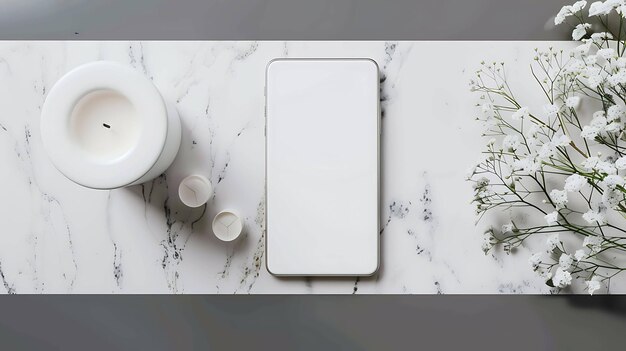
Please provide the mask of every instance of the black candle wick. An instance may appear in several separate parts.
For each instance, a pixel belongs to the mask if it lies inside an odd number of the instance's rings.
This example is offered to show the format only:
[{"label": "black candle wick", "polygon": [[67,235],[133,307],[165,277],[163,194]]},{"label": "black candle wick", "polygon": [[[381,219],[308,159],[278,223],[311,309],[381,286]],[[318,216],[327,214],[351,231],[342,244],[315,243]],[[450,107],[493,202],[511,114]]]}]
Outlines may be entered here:
[{"label": "black candle wick", "polygon": [[111,126],[105,123],[103,123],[103,126],[107,128],[111,128]]}]

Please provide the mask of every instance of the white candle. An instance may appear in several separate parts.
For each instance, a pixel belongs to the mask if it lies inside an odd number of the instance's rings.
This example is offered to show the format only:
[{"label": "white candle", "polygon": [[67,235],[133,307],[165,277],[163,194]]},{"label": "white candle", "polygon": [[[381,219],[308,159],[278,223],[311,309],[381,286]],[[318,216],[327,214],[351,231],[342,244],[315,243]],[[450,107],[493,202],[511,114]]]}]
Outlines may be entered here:
[{"label": "white candle", "polygon": [[131,68],[120,64],[100,61],[80,66],[67,73],[51,89],[42,108],[41,131],[44,146],[55,167],[69,179],[83,186],[98,189],[112,189],[141,183],[153,179],[165,171],[177,154],[181,138],[181,124],[176,110],[166,103],[157,89],[147,77]]},{"label": "white candle", "polygon": [[219,239],[223,241],[228,242],[232,241],[236,239],[240,236],[243,231],[244,227],[244,223],[242,219],[233,211],[225,210],[218,213],[213,220],[212,224],[212,228],[215,236]]},{"label": "white candle", "polygon": [[96,158],[100,161],[112,161],[124,155],[136,145],[140,137],[141,130],[139,117],[135,108],[127,98],[114,91],[108,90],[96,90],[81,98],[73,110],[70,120],[70,127],[71,136],[79,146],[85,151],[86,155]]},{"label": "white candle", "polygon": [[186,206],[193,207],[199,207],[205,204],[210,198],[213,193],[211,182],[205,177],[201,175],[190,175],[184,179],[180,184],[178,193],[181,200]]}]

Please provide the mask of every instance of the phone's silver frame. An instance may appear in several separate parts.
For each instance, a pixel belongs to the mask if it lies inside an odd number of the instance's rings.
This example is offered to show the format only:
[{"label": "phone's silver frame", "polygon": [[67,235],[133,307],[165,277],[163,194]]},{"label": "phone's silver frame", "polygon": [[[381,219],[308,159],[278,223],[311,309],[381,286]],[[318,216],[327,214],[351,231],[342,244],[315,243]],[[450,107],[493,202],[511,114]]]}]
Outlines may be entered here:
[{"label": "phone's silver frame", "polygon": [[267,243],[268,239],[268,233],[267,218],[269,211],[267,204],[267,105],[267,94],[268,70],[272,62],[281,61],[371,61],[376,67],[377,71],[376,75],[379,88],[376,95],[377,101],[377,134],[376,138],[377,148],[377,205],[377,216],[376,220],[377,226],[377,233],[380,233],[380,189],[381,167],[381,142],[382,126],[381,115],[380,92],[380,68],[376,61],[370,58],[357,57],[353,58],[344,57],[334,58],[310,58],[303,57],[299,58],[276,58],[269,61],[266,66],[265,71],[264,94],[264,136],[265,160],[264,203],[264,229],[262,235],[264,235],[264,259],[266,270],[274,276],[281,277],[298,277],[309,276],[332,277],[365,277],[377,275],[381,265],[381,252],[380,235],[378,235],[377,246],[377,265],[374,271],[368,274],[277,274],[271,271],[267,263],[268,259]]}]

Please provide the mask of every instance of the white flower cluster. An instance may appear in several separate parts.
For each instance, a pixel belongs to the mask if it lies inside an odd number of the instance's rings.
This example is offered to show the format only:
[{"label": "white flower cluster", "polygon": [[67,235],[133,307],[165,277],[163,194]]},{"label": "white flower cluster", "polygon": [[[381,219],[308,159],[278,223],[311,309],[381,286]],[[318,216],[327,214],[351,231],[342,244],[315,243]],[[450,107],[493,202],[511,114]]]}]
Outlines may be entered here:
[{"label": "white flower cluster", "polygon": [[549,226],[550,226],[558,224],[558,212],[556,211],[554,211],[544,216],[544,218]]},{"label": "white flower cluster", "polygon": [[595,292],[601,288],[601,278],[597,276],[593,276],[592,279],[585,282],[586,283],[589,294],[591,295]]},{"label": "white flower cluster", "polygon": [[567,191],[555,189],[550,192],[550,197],[556,208],[559,209],[565,208],[566,205],[568,201]]},{"label": "white flower cluster", "polygon": [[[626,17],[626,4],[624,0],[606,0],[605,2],[597,1],[591,4],[588,11],[588,16],[596,16],[607,15],[614,10],[621,15]],[[562,24],[569,16],[575,16],[585,8],[587,4],[587,1],[578,1],[573,4],[562,7],[558,14],[555,17],[554,21],[555,25]]]},{"label": "white flower cluster", "polygon": [[548,253],[552,252],[556,249],[557,249],[559,244],[561,244],[560,238],[559,234],[554,234],[550,236],[549,236],[546,242],[547,246],[547,251]]},{"label": "white flower cluster", "polygon": [[554,21],[555,25],[559,25],[565,21],[567,17],[574,15],[582,10],[587,5],[587,1],[579,1],[571,5],[569,5],[562,7],[558,14],[556,16]]},{"label": "white flower cluster", "polygon": [[502,146],[504,150],[509,151],[514,151],[518,149],[520,145],[520,140],[518,135],[507,135],[504,139],[502,143]]},{"label": "white flower cluster", "polygon": [[[571,140],[567,135],[560,134],[556,134],[547,142],[542,142],[539,137],[539,133],[542,128],[534,123],[525,136],[525,146],[531,151],[520,158],[515,160],[513,164],[513,169],[527,175],[536,173],[540,170],[543,162],[548,161],[556,155],[558,147],[564,147],[570,144]],[[554,105],[549,105],[546,109],[546,115],[555,116],[558,112],[558,108],[554,108]],[[517,149],[520,145],[515,143],[516,148],[508,149],[510,150]],[[510,145],[511,141],[507,141],[508,136],[504,138]],[[516,137],[511,140],[515,141],[520,139]]]},{"label": "white flower cluster", "polygon": [[624,130],[624,123],[623,118],[625,115],[624,107],[617,105],[612,105],[607,110],[607,112],[603,111],[598,111],[594,113],[590,124],[583,127],[580,136],[586,139],[592,141],[599,137],[601,138],[605,138],[611,135],[614,136],[620,136]]},{"label": "white flower cluster", "polygon": [[602,238],[601,238],[597,236],[586,236],[583,242],[583,246],[589,248],[590,250],[590,255],[594,255],[598,253],[599,253],[602,248],[602,242],[603,242]]},{"label": "white flower cluster", "polygon": [[[616,258],[615,252],[626,252],[626,247],[620,244],[626,225],[617,222],[626,217],[626,96],[626,32],[620,24],[626,17],[626,0],[608,0],[592,2],[578,1],[561,9],[554,19],[555,24],[567,23],[572,26],[572,38],[580,43],[574,50],[536,50],[531,72],[546,97],[547,104],[527,105],[516,99],[507,81],[503,63],[481,63],[482,67],[470,83],[471,90],[480,94],[481,101],[477,105],[482,114],[478,119],[483,122],[485,136],[488,141],[481,160],[470,171],[468,179],[473,182],[477,215],[482,219],[484,212],[503,209],[513,217],[520,207],[542,217],[545,222],[528,222],[515,220],[485,232],[482,248],[486,254],[496,245],[502,245],[507,254],[527,240],[543,237],[545,249],[531,255],[527,263],[552,287],[559,289],[569,287],[574,279],[583,279],[590,294],[595,293],[618,273],[626,269],[621,262],[613,262]],[[607,26],[608,14],[612,20],[619,15],[619,36],[615,25]],[[605,32],[593,32],[596,22],[601,22]]]},{"label": "white flower cluster", "polygon": [[[557,267],[553,275],[549,271],[544,271],[540,269],[542,262],[541,257],[541,253],[532,254],[528,260],[534,270],[539,272],[547,279],[551,279],[554,287],[560,288],[564,288],[570,285],[572,281],[572,271],[575,270],[582,260],[596,254],[601,250],[602,242],[601,238],[593,236],[587,236],[582,245],[591,251],[587,254],[584,249],[580,249],[576,250],[573,256],[564,252],[559,255]],[[592,294],[601,288],[602,277],[595,275],[585,282],[589,293]],[[547,239],[548,251],[549,253],[557,249],[560,242],[558,236],[552,236]]]},{"label": "white flower cluster", "polygon": [[552,279],[554,286],[560,288],[564,288],[570,285],[572,281],[572,277],[570,272],[566,270],[565,271],[562,267],[558,267]]},{"label": "white flower cluster", "polygon": [[567,177],[565,181],[564,190],[568,192],[577,192],[581,190],[586,184],[588,184],[587,178],[578,174],[573,174],[568,177]]},{"label": "white flower cluster", "polygon": [[[546,242],[548,248],[547,253],[550,254],[556,251],[561,253],[553,275],[549,269],[544,269],[543,253],[539,252],[534,253],[529,257],[528,262],[534,271],[538,272],[547,280],[551,280],[554,287],[559,288],[564,288],[570,285],[573,279],[572,273],[583,260],[597,253],[601,250],[602,238],[592,236],[586,237],[583,246],[591,250],[587,255],[584,249],[577,249],[573,255],[560,251],[559,245],[562,245],[559,235],[556,234],[549,237]],[[587,286],[588,291],[591,295],[601,288],[602,277],[595,275],[585,282]]]},{"label": "white flower cluster", "polygon": [[515,121],[518,121],[522,119],[526,119],[529,118],[530,115],[528,107],[521,107],[511,115],[511,119]]},{"label": "white flower cluster", "polygon": [[626,6],[624,0],[607,0],[603,2],[601,1],[597,1],[591,4],[589,10],[589,16],[607,15],[614,9],[619,13],[626,17]]}]

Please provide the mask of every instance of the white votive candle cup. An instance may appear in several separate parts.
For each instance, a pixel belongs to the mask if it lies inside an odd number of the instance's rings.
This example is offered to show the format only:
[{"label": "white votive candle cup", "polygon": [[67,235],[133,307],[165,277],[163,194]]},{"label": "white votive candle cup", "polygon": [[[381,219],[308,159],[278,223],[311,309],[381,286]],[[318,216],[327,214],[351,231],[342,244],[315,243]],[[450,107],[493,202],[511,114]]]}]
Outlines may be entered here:
[{"label": "white votive candle cup", "polygon": [[60,78],[47,95],[41,114],[41,135],[45,150],[56,168],[71,181],[86,187],[96,189],[113,189],[142,183],[158,177],[171,165],[179,149],[182,134],[179,116],[173,105],[167,104],[156,87],[148,77],[128,66],[113,62],[99,61],[79,66]]},{"label": "white votive candle cup", "polygon": [[242,218],[235,212],[231,210],[225,210],[218,213],[213,220],[212,224],[212,228],[215,236],[219,239],[225,242],[229,242],[235,240],[240,236],[244,229],[244,223]]},{"label": "white votive candle cup", "polygon": [[185,205],[193,208],[202,206],[209,200],[213,193],[213,188],[211,182],[205,177],[201,175],[191,175],[183,179],[179,186],[178,192],[181,200]]}]

